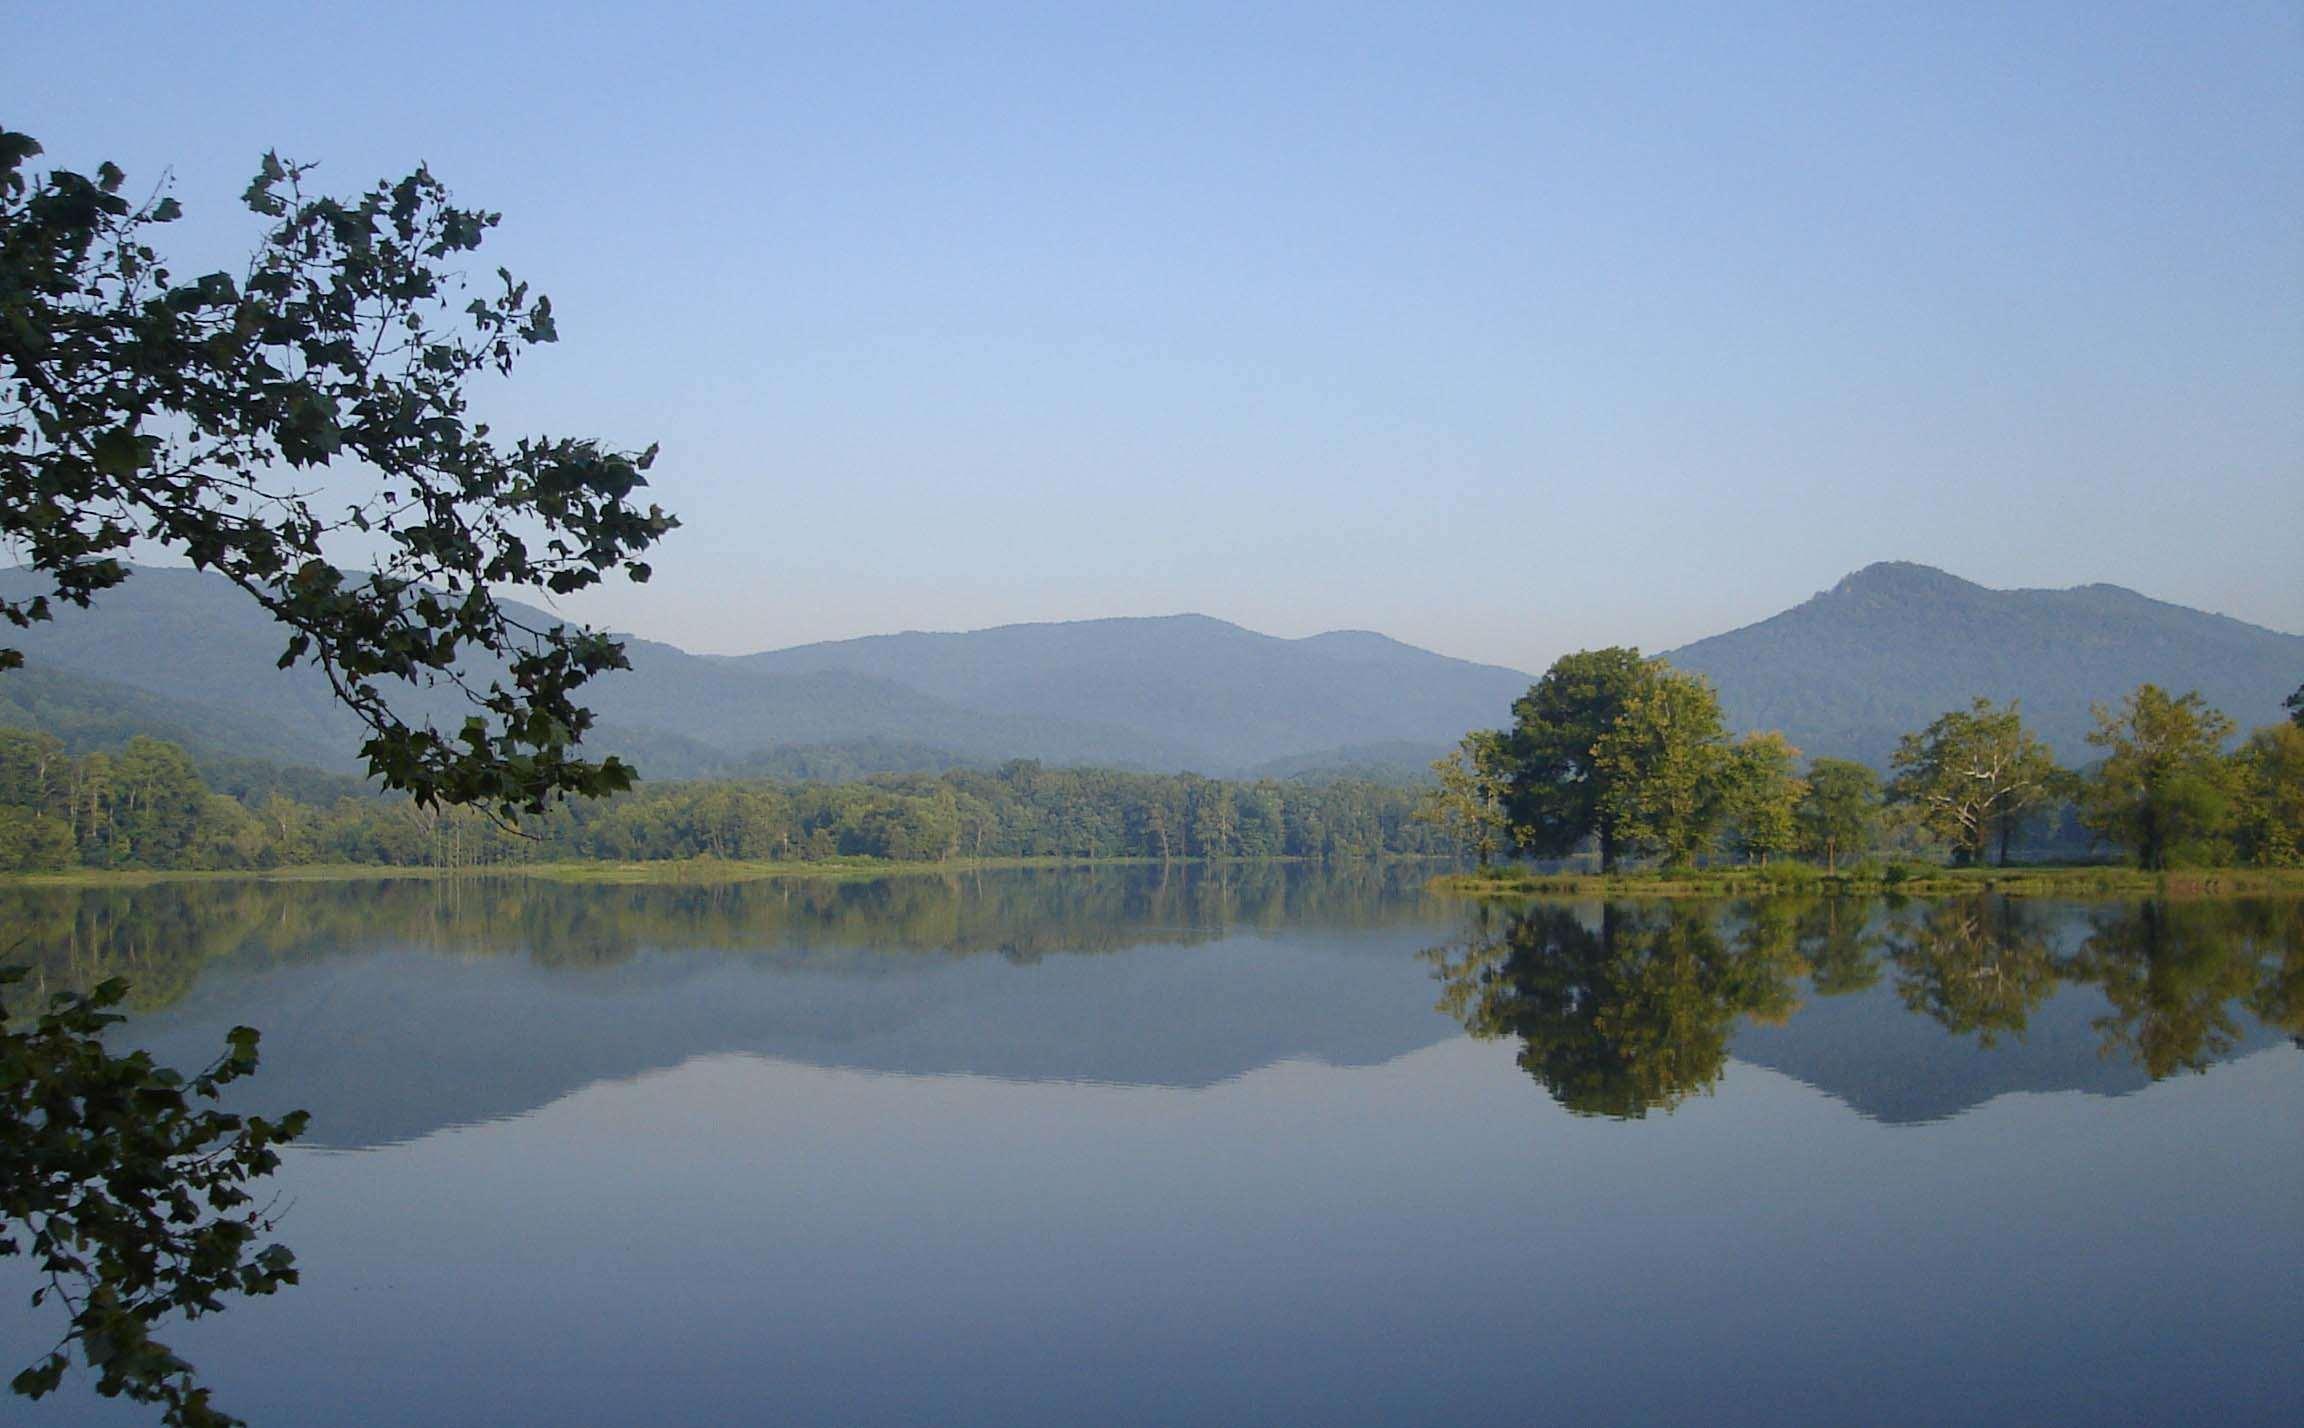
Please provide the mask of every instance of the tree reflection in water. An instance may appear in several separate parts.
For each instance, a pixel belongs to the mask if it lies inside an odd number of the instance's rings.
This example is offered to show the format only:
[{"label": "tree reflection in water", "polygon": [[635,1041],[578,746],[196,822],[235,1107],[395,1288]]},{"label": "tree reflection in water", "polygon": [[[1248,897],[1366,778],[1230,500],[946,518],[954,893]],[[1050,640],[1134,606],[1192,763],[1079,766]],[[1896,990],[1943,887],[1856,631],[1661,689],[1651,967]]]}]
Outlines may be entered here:
[{"label": "tree reflection in water", "polygon": [[1794,982],[1801,967],[1790,936],[1724,938],[1716,909],[1694,904],[1607,904],[1593,922],[1573,907],[1539,905],[1514,914],[1497,931],[1426,952],[1445,988],[1439,1005],[1477,1037],[1519,1036],[1525,1043],[1519,1064],[1577,1114],[1635,1118],[1712,1087],[1726,1064],[1729,1033],[1740,1014],[1782,1018],[1798,1006]]},{"label": "tree reflection in water", "polygon": [[2023,1035],[2032,1011],[2060,984],[2060,969],[2042,922],[2026,903],[1981,895],[1928,905],[1916,920],[1902,922],[1889,936],[1889,955],[1895,966],[1895,989],[1906,1008],[1928,1016],[1956,1035],[1973,1034],[1983,1047],[1993,1047],[2003,1035]]},{"label": "tree reflection in water", "polygon": [[111,976],[129,979],[133,1009],[148,1012],[177,1003],[215,961],[232,958],[247,966],[295,964],[385,944],[421,948],[455,958],[519,957],[538,967],[575,972],[617,966],[654,947],[706,947],[754,955],[788,966],[838,966],[895,952],[996,955],[1022,965],[1055,955],[1111,953],[1151,944],[1193,944],[1241,930],[1301,927],[1370,928],[1426,919],[1424,868],[1414,864],[1365,862],[1319,867],[1266,862],[912,874],[856,881],[794,878],[627,885],[554,882],[543,878],[300,880],[223,879],[89,887],[0,883],[0,961],[28,967],[30,997],[90,987]]},{"label": "tree reflection in water", "polygon": [[1458,939],[1423,952],[1442,988],[1439,1007],[1478,1038],[1520,1038],[1519,1064],[1568,1110],[1583,1115],[1635,1119],[1709,1090],[1721,1079],[1739,1021],[1780,1022],[1799,1010],[1801,989],[1826,997],[1864,992],[1887,972],[1902,1006],[1984,1049],[2024,1036],[2034,1011],[2063,985],[2093,986],[2107,1006],[2094,1021],[2103,1055],[2131,1060],[2152,1078],[2204,1068],[2238,1044],[2244,1012],[2304,1043],[2304,901],[2272,899],[2127,902],[2086,908],[1979,897],[1886,907],[1858,899],[1777,899],[1738,903],[1560,903],[1481,909]]}]

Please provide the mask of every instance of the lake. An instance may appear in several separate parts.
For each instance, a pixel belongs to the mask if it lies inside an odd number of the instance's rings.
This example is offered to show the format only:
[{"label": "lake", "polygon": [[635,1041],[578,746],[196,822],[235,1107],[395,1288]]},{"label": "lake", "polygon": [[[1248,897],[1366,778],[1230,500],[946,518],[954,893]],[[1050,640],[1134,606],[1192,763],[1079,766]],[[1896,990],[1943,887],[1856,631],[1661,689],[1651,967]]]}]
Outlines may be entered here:
[{"label": "lake", "polygon": [[[163,1333],[252,1424],[517,1424],[2284,1423],[2304,1398],[2304,902],[1917,901],[1474,905],[1427,895],[1421,869],[1259,866],[921,874],[872,882],[590,887],[536,881],[206,882],[95,890],[0,888],[0,920],[50,987],[134,978],[133,1039],[179,1067],[206,1063],[238,1022],[265,1034],[250,1107],[312,1110],[312,1130],[276,1178],[303,1285]],[[32,1425],[153,1422],[73,1381],[41,1404],[0,1399],[0,1419]],[[15,1370],[55,1338],[56,1319],[0,1311]],[[0,1287],[21,1303],[22,1261],[2,1261]]]}]

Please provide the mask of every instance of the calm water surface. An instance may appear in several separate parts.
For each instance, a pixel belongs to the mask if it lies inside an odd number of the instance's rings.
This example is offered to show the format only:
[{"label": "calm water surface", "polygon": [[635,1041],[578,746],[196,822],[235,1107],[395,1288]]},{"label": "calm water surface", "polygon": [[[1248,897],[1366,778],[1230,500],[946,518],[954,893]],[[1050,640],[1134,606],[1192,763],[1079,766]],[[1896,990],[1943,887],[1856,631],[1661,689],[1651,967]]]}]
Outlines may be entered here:
[{"label": "calm water surface", "polygon": [[[265,1424],[2293,1423],[2304,1382],[2304,903],[1554,903],[1482,912],[1421,894],[1421,871],[1174,868],[640,889],[526,883],[200,884],[88,893],[0,888],[0,920],[51,987],[134,977],[138,1039],[178,1066],[206,1061],[237,1022],[264,1029],[257,1108],[309,1107],[314,1129],[280,1176],[303,1285],[174,1331],[228,1410]],[[72,1384],[43,1403],[0,1402],[0,1419],[32,1425],[152,1421]],[[11,1373],[56,1333],[13,1307],[0,1313]]]}]

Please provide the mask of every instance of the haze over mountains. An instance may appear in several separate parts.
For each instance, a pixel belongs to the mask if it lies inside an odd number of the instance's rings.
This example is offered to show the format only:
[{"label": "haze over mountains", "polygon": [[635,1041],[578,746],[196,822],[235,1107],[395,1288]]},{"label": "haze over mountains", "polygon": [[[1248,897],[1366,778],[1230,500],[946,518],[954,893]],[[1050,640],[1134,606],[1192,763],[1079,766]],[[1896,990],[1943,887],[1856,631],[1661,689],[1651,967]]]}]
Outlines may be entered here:
[{"label": "haze over mountains", "polygon": [[[1470,728],[1502,725],[1532,673],[1457,660],[1360,630],[1280,639],[1199,614],[875,636],[733,657],[694,655],[659,641],[631,640],[632,672],[600,679],[586,693],[600,717],[599,740],[659,778],[750,772],[840,775],[1018,758],[1234,776],[1414,775]],[[1780,728],[1804,751],[1884,762],[1898,735],[1977,695],[2015,699],[2068,763],[2085,760],[2090,701],[2115,699],[2145,680],[2200,692],[2245,727],[2282,718],[2281,700],[2304,679],[2304,639],[2097,584],[2070,590],[1992,591],[1921,565],[1874,565],[1773,619],[1691,644],[1667,657],[1714,680],[1735,728]],[[28,667],[0,677],[0,724],[51,729],[79,746],[104,747],[140,731],[174,739],[210,758],[251,757],[351,771],[360,734],[313,669],[276,670],[282,638],[263,613],[217,576],[147,567],[88,611],[62,610],[54,622],[6,634]],[[457,700],[436,692],[412,698],[410,707],[444,721],[462,717]],[[0,593],[30,593],[34,581],[0,571]]]}]

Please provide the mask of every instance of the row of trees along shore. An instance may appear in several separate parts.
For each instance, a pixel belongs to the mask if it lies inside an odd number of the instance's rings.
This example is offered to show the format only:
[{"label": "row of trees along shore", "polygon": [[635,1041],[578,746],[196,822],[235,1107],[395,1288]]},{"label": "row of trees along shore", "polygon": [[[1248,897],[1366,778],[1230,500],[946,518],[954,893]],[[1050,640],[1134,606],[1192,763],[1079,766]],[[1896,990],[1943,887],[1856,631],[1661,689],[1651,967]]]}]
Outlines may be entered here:
[{"label": "row of trees along shore", "polygon": [[915,861],[957,858],[1339,858],[1451,852],[1446,832],[1414,817],[1416,791],[1370,783],[1226,782],[1201,777],[1055,768],[1020,760],[997,769],[887,776],[851,783],[794,785],[760,781],[648,784],[606,800],[564,802],[512,829],[469,809],[368,795],[313,801],[277,784],[245,786],[237,795],[209,788],[187,752],[165,741],[136,737],[117,753],[72,754],[50,735],[0,729],[0,870],[129,869],[253,869],[320,864],[469,867],[539,861],[685,859],[810,861],[859,856]]},{"label": "row of trees along shore", "polygon": [[1603,873],[1616,873],[1631,859],[1652,859],[1668,867],[1798,856],[1822,861],[1828,873],[1884,847],[1943,856],[1962,866],[2008,860],[2011,845],[2027,825],[2072,818],[2094,846],[2118,848],[2145,869],[2238,862],[2273,867],[2304,864],[2304,690],[2289,701],[2293,721],[2256,730],[2234,747],[2235,724],[2192,692],[2178,696],[2146,683],[2113,707],[2098,706],[2088,766],[2065,768],[2024,723],[2019,705],[1980,698],[1901,738],[1886,782],[1861,762],[1819,757],[1800,771],[1800,752],[1774,731],[1729,738],[1717,696],[1705,679],[1621,647],[1565,655],[1515,704],[1510,728],[1475,731],[1434,768],[1438,781],[1417,813],[1485,864],[1505,854],[1551,860],[1592,855]]}]

